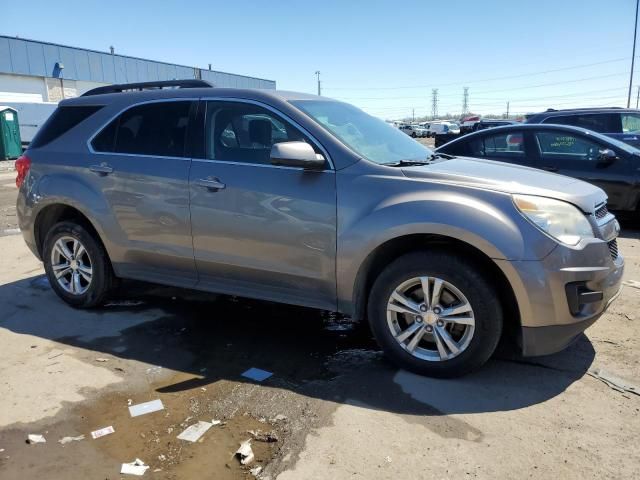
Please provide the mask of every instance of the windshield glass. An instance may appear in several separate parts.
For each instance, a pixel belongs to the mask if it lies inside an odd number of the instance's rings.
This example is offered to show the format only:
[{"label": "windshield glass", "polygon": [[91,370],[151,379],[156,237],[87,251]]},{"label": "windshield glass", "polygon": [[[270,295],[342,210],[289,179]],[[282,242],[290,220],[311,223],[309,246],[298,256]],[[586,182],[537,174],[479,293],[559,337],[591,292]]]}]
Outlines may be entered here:
[{"label": "windshield glass", "polygon": [[396,163],[402,160],[425,161],[433,152],[401,131],[349,104],[333,101],[298,100],[290,102],[297,107],[326,129],[356,153],[369,160],[379,164]]}]

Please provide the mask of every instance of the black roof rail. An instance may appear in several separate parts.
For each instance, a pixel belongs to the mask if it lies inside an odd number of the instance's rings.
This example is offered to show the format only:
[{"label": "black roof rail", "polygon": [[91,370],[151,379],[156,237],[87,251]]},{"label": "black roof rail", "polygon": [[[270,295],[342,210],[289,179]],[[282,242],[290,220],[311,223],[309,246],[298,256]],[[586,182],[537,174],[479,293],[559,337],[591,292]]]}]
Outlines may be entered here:
[{"label": "black roof rail", "polygon": [[99,87],[90,90],[84,93],[82,96],[89,96],[112,93],[121,93],[127,91],[158,89],[166,88],[170,87],[175,88],[212,88],[215,86],[207,81],[196,79],[186,79],[184,80],[179,80],[159,81],[134,83],[116,84]]}]

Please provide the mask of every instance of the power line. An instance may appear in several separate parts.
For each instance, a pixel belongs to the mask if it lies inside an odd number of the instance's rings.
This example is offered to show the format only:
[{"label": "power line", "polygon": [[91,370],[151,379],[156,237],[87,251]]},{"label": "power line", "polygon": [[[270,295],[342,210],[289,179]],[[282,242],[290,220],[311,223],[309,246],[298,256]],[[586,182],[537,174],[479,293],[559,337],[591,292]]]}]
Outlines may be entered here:
[{"label": "power line", "polygon": [[[606,64],[619,62],[628,60],[628,56],[623,58],[620,58],[591,63],[553,69],[539,71],[512,75],[488,78],[481,79],[456,83],[445,81],[440,82],[452,86],[485,82],[507,79],[527,77],[576,69],[584,68]],[[427,85],[413,85],[409,86],[400,86],[392,87],[388,86],[380,87],[329,87],[328,90],[389,90],[402,89],[425,88],[430,87]]]}]

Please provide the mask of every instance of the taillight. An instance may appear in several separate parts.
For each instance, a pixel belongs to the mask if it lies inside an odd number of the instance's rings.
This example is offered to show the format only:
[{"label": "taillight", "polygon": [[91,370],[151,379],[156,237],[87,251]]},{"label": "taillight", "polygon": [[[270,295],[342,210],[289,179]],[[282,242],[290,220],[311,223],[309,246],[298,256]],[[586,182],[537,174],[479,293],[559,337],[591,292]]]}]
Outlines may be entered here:
[{"label": "taillight", "polygon": [[29,171],[31,165],[31,161],[28,156],[22,155],[16,160],[15,164],[15,168],[17,172],[16,183],[16,187],[20,188],[26,177]]}]

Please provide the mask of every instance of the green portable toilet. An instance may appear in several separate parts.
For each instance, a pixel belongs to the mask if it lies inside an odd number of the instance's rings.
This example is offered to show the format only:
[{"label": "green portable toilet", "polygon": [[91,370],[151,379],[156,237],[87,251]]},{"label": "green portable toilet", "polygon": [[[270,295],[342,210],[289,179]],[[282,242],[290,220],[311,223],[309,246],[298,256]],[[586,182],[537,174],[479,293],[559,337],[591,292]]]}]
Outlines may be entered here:
[{"label": "green portable toilet", "polygon": [[0,160],[11,159],[18,158],[22,153],[22,149],[17,112],[14,108],[6,106],[0,106]]}]

